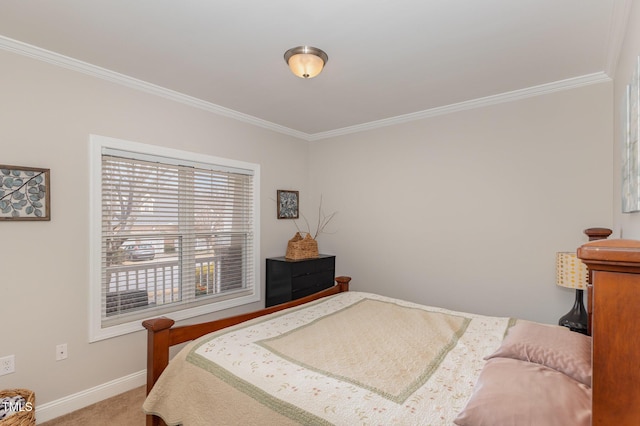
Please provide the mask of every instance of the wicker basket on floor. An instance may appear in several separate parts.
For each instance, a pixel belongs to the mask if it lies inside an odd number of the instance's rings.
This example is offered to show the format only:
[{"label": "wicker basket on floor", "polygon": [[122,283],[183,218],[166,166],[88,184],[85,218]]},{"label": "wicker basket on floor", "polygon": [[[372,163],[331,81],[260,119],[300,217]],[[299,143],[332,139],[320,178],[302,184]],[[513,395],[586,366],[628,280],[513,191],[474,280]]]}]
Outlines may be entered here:
[{"label": "wicker basket on floor", "polygon": [[299,260],[319,257],[317,241],[308,234],[303,238],[299,232],[297,232],[294,237],[290,240],[288,242],[285,258],[291,260]]},{"label": "wicker basket on floor", "polygon": [[10,397],[22,396],[26,401],[26,403],[22,410],[9,415],[2,420],[0,420],[0,426],[32,426],[36,424],[35,411],[35,395],[33,391],[26,389],[8,389],[4,390],[0,390],[0,399]]}]

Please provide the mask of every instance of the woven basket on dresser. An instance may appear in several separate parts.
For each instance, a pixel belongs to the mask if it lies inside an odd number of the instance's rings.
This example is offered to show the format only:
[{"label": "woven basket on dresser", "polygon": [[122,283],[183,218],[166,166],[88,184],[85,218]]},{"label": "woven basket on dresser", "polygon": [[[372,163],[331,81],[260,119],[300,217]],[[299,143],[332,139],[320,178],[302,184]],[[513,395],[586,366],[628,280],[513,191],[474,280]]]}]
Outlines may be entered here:
[{"label": "woven basket on dresser", "polygon": [[294,260],[306,259],[319,257],[317,241],[308,234],[303,238],[299,232],[297,232],[294,237],[290,240],[288,242],[285,258],[287,259]]},{"label": "woven basket on dresser", "polygon": [[26,389],[8,389],[4,390],[0,390],[0,398],[21,396],[25,399],[27,404],[31,403],[21,411],[18,411],[12,414],[0,421],[0,426],[32,426],[36,424],[35,413],[35,395],[33,391]]}]

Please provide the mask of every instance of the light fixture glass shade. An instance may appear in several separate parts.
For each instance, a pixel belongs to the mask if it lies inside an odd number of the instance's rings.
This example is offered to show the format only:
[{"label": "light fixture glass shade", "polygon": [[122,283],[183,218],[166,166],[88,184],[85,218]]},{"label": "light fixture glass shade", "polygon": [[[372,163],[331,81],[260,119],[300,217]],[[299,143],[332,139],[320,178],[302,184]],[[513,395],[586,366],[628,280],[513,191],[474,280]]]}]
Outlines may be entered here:
[{"label": "light fixture glass shade", "polygon": [[569,288],[580,289],[586,289],[588,281],[588,268],[577,256],[575,252],[560,252],[556,254],[557,285]]},{"label": "light fixture glass shade", "polygon": [[286,51],[284,57],[292,72],[297,76],[303,78],[313,78],[319,74],[328,60],[326,53],[319,49],[308,46],[300,46]]}]

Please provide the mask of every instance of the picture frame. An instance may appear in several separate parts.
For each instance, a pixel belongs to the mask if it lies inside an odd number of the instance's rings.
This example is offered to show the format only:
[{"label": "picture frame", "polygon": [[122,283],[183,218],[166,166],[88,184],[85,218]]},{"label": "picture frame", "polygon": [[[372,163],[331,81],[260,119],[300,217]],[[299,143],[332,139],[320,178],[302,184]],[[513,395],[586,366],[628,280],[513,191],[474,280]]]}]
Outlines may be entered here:
[{"label": "picture frame", "polygon": [[633,74],[630,82],[626,87],[624,124],[623,133],[622,193],[622,213],[630,213],[640,211],[640,56],[638,56]]},{"label": "picture frame", "polygon": [[50,169],[5,165],[0,164],[0,221],[50,221]]},{"label": "picture frame", "polygon": [[277,219],[299,219],[299,191],[285,190],[277,190]]}]

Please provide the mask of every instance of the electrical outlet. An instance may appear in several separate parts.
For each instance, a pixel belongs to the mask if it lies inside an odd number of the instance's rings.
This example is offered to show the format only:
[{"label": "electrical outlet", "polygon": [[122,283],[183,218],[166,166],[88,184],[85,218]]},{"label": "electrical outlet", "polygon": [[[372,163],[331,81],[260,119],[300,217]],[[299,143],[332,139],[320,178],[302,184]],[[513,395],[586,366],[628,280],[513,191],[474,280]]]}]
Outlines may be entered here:
[{"label": "electrical outlet", "polygon": [[15,357],[14,355],[11,355],[0,358],[0,375],[4,375],[8,374],[16,372],[15,371]]},{"label": "electrical outlet", "polygon": [[56,346],[56,360],[58,361],[66,359],[68,356],[67,345],[65,342],[64,344],[60,344]]}]

